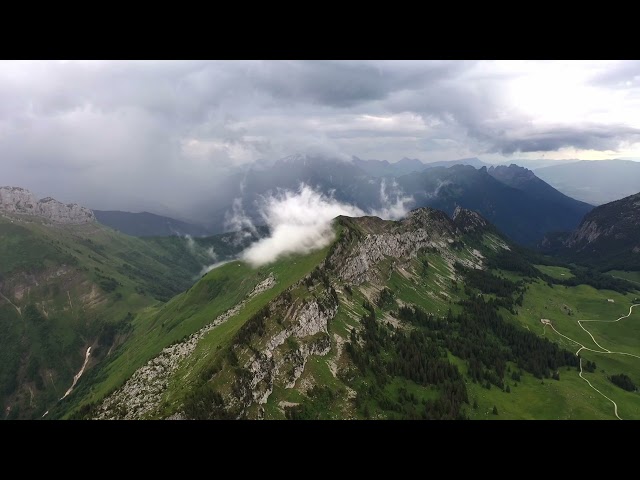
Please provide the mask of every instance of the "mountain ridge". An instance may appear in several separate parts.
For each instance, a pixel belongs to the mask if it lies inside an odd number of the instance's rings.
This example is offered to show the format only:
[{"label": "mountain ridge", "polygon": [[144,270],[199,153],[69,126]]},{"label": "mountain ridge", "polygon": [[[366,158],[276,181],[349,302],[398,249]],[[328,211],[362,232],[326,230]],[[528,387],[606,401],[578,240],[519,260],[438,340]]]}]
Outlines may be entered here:
[{"label": "mountain ridge", "polygon": [[457,206],[477,211],[504,233],[517,242],[526,245],[534,245],[550,231],[574,228],[579,222],[591,206],[560,195],[551,199],[544,196],[534,195],[527,189],[518,188],[508,185],[491,175],[486,167],[478,169],[471,166],[457,165],[452,167],[435,167],[417,174],[400,177],[396,180],[405,193],[413,195],[416,206],[431,206],[452,214]]},{"label": "mountain ridge", "polygon": [[549,231],[570,229],[576,227],[590,206],[560,194],[541,181],[533,182],[547,191],[534,193],[534,188],[515,188],[491,176],[485,166],[478,168],[462,165],[425,167],[422,171],[394,177],[378,177],[367,173],[356,164],[337,159],[332,160],[308,156],[291,158],[286,165],[276,163],[271,169],[255,171],[249,170],[224,182],[225,186],[199,207],[199,211],[206,212],[208,223],[222,232],[231,217],[240,214],[256,223],[261,223],[260,205],[264,200],[285,190],[296,192],[302,183],[340,202],[356,206],[366,212],[381,211],[403,199],[407,209],[428,206],[443,209],[451,216],[457,205],[479,211],[498,228],[516,241],[533,246]]},{"label": "mountain ridge", "polygon": [[40,217],[48,220],[54,223],[65,224],[79,224],[95,222],[96,218],[91,210],[87,208],[74,203],[64,204],[51,197],[39,199],[29,190],[19,187],[4,186],[0,188],[0,211],[8,213]]},{"label": "mountain ridge", "polygon": [[590,264],[605,269],[640,270],[640,192],[625,198],[598,206],[585,216],[578,227],[574,230],[569,232],[561,232],[549,234],[541,243],[541,247],[544,251],[553,252],[569,260]]},{"label": "mountain ridge", "polygon": [[[305,256],[295,255],[252,271],[240,262],[232,262],[213,271],[146,321],[151,329],[166,322],[176,324],[193,323],[193,333],[164,347],[160,345],[122,382],[109,389],[95,385],[84,402],[77,401],[65,418],[190,419],[285,419],[396,418],[429,419],[485,418],[485,411],[508,416],[511,403],[548,398],[547,388],[563,388],[562,398],[576,398],[570,409],[557,410],[565,417],[593,415],[582,398],[591,388],[577,377],[581,358],[518,323],[518,311],[528,290],[554,291],[551,282],[569,283],[549,277],[527,263],[512,263],[516,250],[478,213],[457,207],[454,219],[441,211],[427,207],[412,210],[402,221],[390,221],[371,216],[356,217],[340,216],[333,221],[337,239],[330,245]],[[497,265],[513,274],[527,270],[532,276],[523,284],[489,272]],[[213,299],[205,294],[215,288],[221,294]],[[607,406],[598,418],[610,418]],[[625,298],[607,291],[608,297]],[[539,324],[539,317],[527,320]]]}]

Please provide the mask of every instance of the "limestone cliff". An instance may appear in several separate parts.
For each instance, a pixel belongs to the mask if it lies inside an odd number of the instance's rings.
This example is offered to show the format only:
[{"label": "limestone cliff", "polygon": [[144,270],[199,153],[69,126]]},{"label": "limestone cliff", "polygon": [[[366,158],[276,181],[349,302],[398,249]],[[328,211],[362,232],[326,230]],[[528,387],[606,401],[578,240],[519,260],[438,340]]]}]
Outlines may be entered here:
[{"label": "limestone cliff", "polygon": [[598,207],[586,215],[579,227],[567,238],[565,245],[569,247],[576,247],[580,248],[593,243],[599,239],[624,240],[635,245],[640,243],[640,193]]},{"label": "limestone cliff", "polygon": [[5,212],[10,214],[14,214],[36,216],[44,218],[54,223],[63,224],[81,224],[95,221],[95,216],[91,210],[76,204],[64,204],[50,197],[38,200],[36,196],[28,190],[18,187],[5,186],[0,188],[0,212]]},{"label": "limestone cliff", "polygon": [[568,233],[558,233],[548,234],[540,246],[547,251],[556,251],[568,260],[594,265],[604,269],[640,270],[640,202],[640,193],[610,203],[599,206],[586,215],[577,229]]}]

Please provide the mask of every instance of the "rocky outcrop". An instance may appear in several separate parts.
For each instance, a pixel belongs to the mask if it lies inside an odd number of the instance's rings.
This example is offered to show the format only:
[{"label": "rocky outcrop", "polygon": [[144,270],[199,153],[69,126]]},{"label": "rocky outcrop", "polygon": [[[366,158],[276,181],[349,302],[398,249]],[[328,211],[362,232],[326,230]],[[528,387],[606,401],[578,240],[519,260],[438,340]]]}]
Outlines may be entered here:
[{"label": "rocky outcrop", "polygon": [[591,211],[583,220],[577,229],[571,233],[564,243],[566,247],[583,247],[590,244],[606,242],[610,240],[626,242],[631,247],[640,242],[640,193],[598,207]]},{"label": "rocky outcrop", "polygon": [[[461,233],[456,223],[440,211],[428,208],[421,208],[412,211],[394,227],[390,227],[388,223],[381,221],[374,223],[368,218],[352,219],[365,232],[354,246],[348,246],[348,239],[337,245],[329,261],[336,266],[339,278],[350,284],[359,285],[367,281],[374,281],[389,273],[375,267],[381,262],[389,258],[404,262],[416,256],[420,250],[425,248],[438,250],[446,260],[450,256],[452,262],[456,261],[455,255],[451,254],[450,247]],[[488,223],[477,213],[464,209],[456,209],[456,218],[469,231],[487,227]],[[459,259],[461,263],[466,263],[466,259]],[[468,266],[476,268],[472,261]]]},{"label": "rocky outcrop", "polygon": [[377,235],[373,234],[368,235],[356,246],[355,251],[339,266],[338,275],[342,280],[358,286],[366,281],[374,280],[378,273],[373,267],[387,257],[391,257],[397,259],[415,256],[418,250],[425,247],[437,247],[438,244],[426,230],[419,230],[412,233],[384,234]]},{"label": "rocky outcrop", "polygon": [[462,232],[467,233],[481,231],[487,228],[489,224],[481,215],[474,211],[462,208],[457,206],[453,214],[453,222]]},{"label": "rocky outcrop", "polygon": [[640,251],[640,193],[619,200],[596,207],[584,217],[578,228],[571,232],[548,234],[540,245],[545,251],[555,253],[567,261],[595,266],[604,270],[618,269],[631,270],[640,270],[640,256],[636,254]]},{"label": "rocky outcrop", "polygon": [[36,208],[38,201],[34,194],[27,190],[19,187],[12,187],[6,186],[4,187],[0,187],[0,209],[9,213],[16,213],[35,214]]},{"label": "rocky outcrop", "polygon": [[[245,411],[253,404],[265,404],[272,393],[276,382],[287,388],[293,388],[304,371],[308,358],[312,355],[325,355],[331,350],[331,342],[328,332],[328,324],[336,315],[338,308],[337,299],[328,296],[322,304],[318,299],[303,303],[292,311],[285,320],[290,325],[263,341],[264,345],[251,355],[245,366],[246,375],[236,377],[235,396],[229,399],[229,406],[240,407],[240,411]],[[294,339],[295,348],[291,349],[285,344],[288,339]]]},{"label": "rocky outcrop", "polygon": [[80,224],[92,222],[96,220],[92,211],[77,204],[64,204],[50,197],[38,200],[36,196],[28,190],[18,187],[6,187],[0,187],[0,211],[13,214],[36,216],[44,218],[54,223],[65,224]]},{"label": "rocky outcrop", "polygon": [[502,165],[496,166],[492,166],[487,169],[487,173],[503,183],[512,187],[522,189],[527,183],[534,182],[541,182],[531,170],[514,164],[509,165],[511,166]]},{"label": "rocky outcrop", "polygon": [[160,406],[171,377],[176,371],[183,360],[191,355],[202,338],[208,333],[240,312],[248,300],[273,287],[276,283],[275,277],[271,273],[266,279],[259,283],[245,299],[219,316],[213,321],[183,341],[164,348],[161,353],[137,370],[123,386],[105,399],[99,407],[96,419],[141,419],[156,412]]},{"label": "rocky outcrop", "polygon": [[580,243],[590,243],[594,241],[599,237],[605,233],[603,229],[601,229],[595,221],[584,221],[579,228],[568,237],[565,244],[568,248]]},{"label": "rocky outcrop", "polygon": [[38,201],[36,211],[36,215],[46,218],[55,223],[70,224],[80,224],[92,222],[96,220],[94,215],[91,210],[77,204],[64,204],[50,197]]}]

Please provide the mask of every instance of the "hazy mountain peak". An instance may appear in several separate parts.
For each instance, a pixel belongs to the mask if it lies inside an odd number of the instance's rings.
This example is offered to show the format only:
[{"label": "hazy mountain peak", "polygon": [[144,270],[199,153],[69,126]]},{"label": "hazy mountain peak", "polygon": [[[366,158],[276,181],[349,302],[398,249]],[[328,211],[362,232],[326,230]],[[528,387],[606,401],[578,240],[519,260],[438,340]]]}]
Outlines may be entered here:
[{"label": "hazy mountain peak", "polygon": [[513,184],[518,184],[536,179],[536,175],[531,170],[512,163],[508,166],[504,165],[494,166],[489,167],[488,172],[491,175],[495,178],[511,186],[516,186]]},{"label": "hazy mountain peak", "polygon": [[421,160],[417,159],[412,159],[407,157],[403,157],[402,159],[397,162],[397,164],[405,165],[408,164],[420,166],[424,166],[425,165]]},{"label": "hazy mountain peak", "polygon": [[301,153],[297,153],[284,157],[278,161],[280,162],[279,163],[285,164],[290,163],[294,163],[305,162],[309,159],[309,155]]},{"label": "hazy mountain peak", "polygon": [[535,169],[535,174],[558,190],[574,198],[596,205],[607,203],[637,193],[640,186],[640,163],[628,160],[610,160],[588,161],[579,161],[544,167]]}]

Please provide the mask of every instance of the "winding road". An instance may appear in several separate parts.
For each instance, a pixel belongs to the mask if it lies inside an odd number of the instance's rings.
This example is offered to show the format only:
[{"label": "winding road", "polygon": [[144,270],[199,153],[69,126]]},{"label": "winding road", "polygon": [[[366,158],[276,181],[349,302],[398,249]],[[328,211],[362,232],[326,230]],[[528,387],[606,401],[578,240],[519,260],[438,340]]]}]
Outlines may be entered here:
[{"label": "winding road", "polygon": [[[557,331],[557,330],[551,323],[547,324],[560,336],[580,346],[574,355],[578,356],[579,352],[584,349],[585,350],[601,354],[615,354],[631,356],[640,359],[640,356],[625,352],[618,352],[607,349],[599,344],[594,337],[582,324],[584,322],[591,322],[614,323],[618,322],[623,319],[629,317],[632,313],[634,307],[640,306],[640,304],[634,304],[630,306],[628,314],[622,316],[615,320],[578,320],[578,325],[590,336],[593,341],[601,350],[596,350],[589,348],[577,341]],[[616,403],[593,386],[590,381],[583,376],[582,361],[580,357],[580,371],[579,375],[583,380],[587,382],[590,387],[614,405],[614,413],[617,418],[621,420],[623,419],[618,415],[618,407]]]}]

